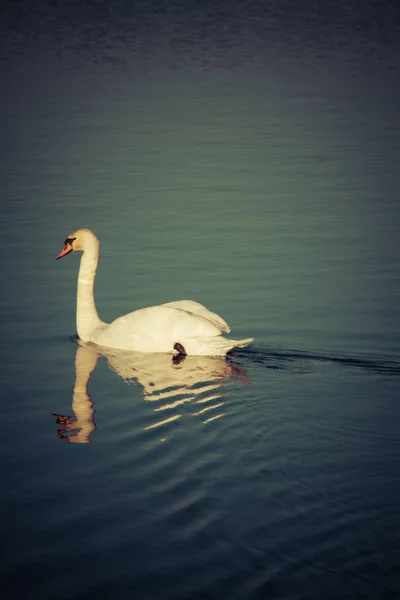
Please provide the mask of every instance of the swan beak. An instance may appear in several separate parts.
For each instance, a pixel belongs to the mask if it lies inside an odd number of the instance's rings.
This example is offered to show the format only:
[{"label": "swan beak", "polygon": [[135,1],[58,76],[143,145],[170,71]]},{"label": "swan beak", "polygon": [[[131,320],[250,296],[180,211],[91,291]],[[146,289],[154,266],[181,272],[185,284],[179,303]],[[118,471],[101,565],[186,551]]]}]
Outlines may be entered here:
[{"label": "swan beak", "polygon": [[68,242],[66,242],[64,247],[62,251],[56,256],[56,260],[57,260],[62,257],[73,251],[73,249],[72,244],[71,244]]}]

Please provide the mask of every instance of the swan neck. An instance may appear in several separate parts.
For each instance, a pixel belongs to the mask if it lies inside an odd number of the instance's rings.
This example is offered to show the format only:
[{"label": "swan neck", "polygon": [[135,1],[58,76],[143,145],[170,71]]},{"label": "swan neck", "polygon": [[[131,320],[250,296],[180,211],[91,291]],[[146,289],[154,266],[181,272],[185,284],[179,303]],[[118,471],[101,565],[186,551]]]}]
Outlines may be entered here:
[{"label": "swan neck", "polygon": [[85,341],[91,341],[93,332],[104,324],[99,317],[96,308],[94,296],[94,281],[98,263],[99,251],[99,244],[97,239],[92,239],[85,247],[81,260],[78,278],[77,295],[77,331],[79,338]]}]

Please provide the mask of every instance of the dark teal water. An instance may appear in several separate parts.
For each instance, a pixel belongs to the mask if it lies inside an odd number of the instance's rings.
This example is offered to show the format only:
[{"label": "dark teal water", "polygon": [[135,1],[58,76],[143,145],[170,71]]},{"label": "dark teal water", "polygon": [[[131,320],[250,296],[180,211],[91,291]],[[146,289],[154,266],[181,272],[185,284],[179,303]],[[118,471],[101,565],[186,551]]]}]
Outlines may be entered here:
[{"label": "dark teal water", "polygon": [[[383,29],[365,13],[348,12],[306,15],[272,6],[264,13],[255,4],[185,9],[179,4],[129,7],[120,1],[113,12],[102,4],[52,8],[42,2],[32,15],[23,3],[10,5],[3,20],[1,98],[0,254],[2,271],[1,336],[2,537],[4,545],[1,573],[2,597],[13,599],[305,599],[336,598],[395,599],[400,593],[400,423],[399,118],[394,16],[387,10]],[[224,360],[189,358],[175,366],[169,357],[107,353],[79,344],[75,336],[75,295],[79,256],[54,261],[67,235],[79,226],[94,229],[102,245],[95,293],[100,316],[108,321],[135,308],[188,298],[204,303],[227,320],[235,338],[254,336],[256,343]]]}]

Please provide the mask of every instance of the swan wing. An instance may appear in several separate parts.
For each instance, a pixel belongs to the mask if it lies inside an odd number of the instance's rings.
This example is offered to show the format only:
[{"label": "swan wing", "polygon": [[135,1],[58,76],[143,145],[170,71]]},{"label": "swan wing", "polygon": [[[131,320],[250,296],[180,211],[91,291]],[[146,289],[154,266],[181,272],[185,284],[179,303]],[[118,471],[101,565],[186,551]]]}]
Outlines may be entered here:
[{"label": "swan wing", "polygon": [[174,306],[162,305],[140,309],[118,318],[109,325],[99,331],[92,341],[100,345],[108,347],[149,352],[172,352],[175,342],[183,343],[188,338],[196,338],[220,336],[221,328],[211,320],[205,318],[199,314],[195,314]]},{"label": "swan wing", "polygon": [[210,311],[203,305],[197,302],[190,300],[180,300],[163,304],[162,306],[165,306],[178,309],[183,310],[193,315],[202,317],[212,323],[220,332],[230,333],[230,328],[226,322],[218,315]]}]

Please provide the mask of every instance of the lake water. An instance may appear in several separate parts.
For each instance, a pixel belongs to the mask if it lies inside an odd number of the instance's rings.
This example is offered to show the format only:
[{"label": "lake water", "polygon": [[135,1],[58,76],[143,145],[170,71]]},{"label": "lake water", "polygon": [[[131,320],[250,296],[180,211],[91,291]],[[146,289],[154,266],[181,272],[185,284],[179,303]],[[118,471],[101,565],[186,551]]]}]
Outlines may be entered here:
[{"label": "lake water", "polygon": [[[2,42],[1,119],[0,245],[2,270],[1,337],[2,538],[4,545],[0,576],[4,599],[289,599],[394,599],[400,596],[400,457],[399,82],[389,12],[384,35],[374,20],[358,29],[355,14],[326,16],[299,30],[278,5],[267,17],[252,2],[242,11],[238,2],[219,13],[209,2],[201,13],[192,2],[186,13],[179,3],[151,10],[139,2],[131,15],[125,3],[117,2],[118,13],[90,13],[89,4],[71,9],[41,4],[33,15],[10,3]],[[91,227],[102,243],[95,293],[100,316],[107,322],[134,309],[178,299],[199,300],[228,321],[234,338],[255,336],[255,344],[225,359],[189,358],[175,365],[170,357],[110,352],[79,344],[75,334],[75,299],[79,254],[54,261],[69,233],[80,227]]]}]

